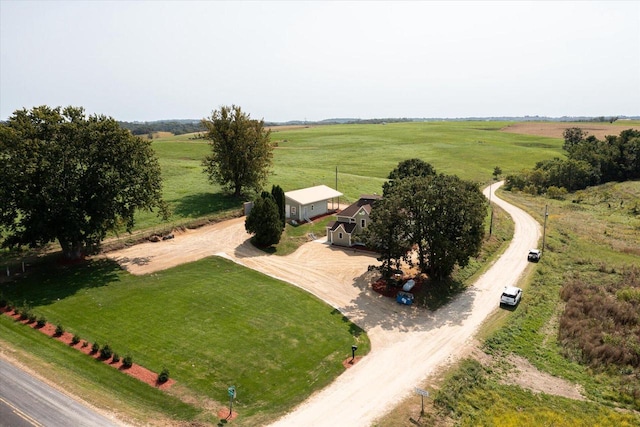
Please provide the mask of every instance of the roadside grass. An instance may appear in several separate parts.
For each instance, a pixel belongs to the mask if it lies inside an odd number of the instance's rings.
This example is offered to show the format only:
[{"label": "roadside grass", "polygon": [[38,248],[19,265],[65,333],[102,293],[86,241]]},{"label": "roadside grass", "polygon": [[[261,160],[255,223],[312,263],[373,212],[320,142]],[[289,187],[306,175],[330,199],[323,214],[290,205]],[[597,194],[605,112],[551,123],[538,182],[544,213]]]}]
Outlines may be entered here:
[{"label": "roadside grass", "polygon": [[[370,343],[363,331],[335,310],[301,290],[221,258],[214,257],[145,276],[133,276],[121,270],[115,263],[105,260],[67,267],[48,266],[46,270],[0,288],[4,297],[14,303],[26,301],[32,312],[54,324],[63,324],[66,330],[90,342],[106,343],[121,355],[130,354],[134,361],[156,372],[166,366],[179,385],[180,397],[192,403],[205,400],[225,406],[227,386],[235,385],[239,395],[234,406],[240,414],[234,425],[259,425],[291,409],[315,391],[325,386],[344,370],[341,362],[350,355],[351,344],[357,344],[363,355],[370,351]],[[170,404],[152,399],[159,392],[148,385],[136,388],[146,412],[163,412],[168,417],[173,417],[177,403]],[[62,343],[48,351],[56,355],[35,353],[43,358],[64,366],[84,356],[70,352]],[[6,336],[26,351],[37,345],[20,336],[40,333],[24,326],[25,334],[14,326]],[[128,397],[116,383],[109,392],[114,399],[126,402]],[[93,383],[93,372],[89,368],[76,374]],[[194,418],[193,408],[181,408],[183,418]],[[200,407],[196,419],[207,420],[204,409]],[[118,381],[108,372],[104,374],[111,381]],[[118,374],[124,383],[129,381],[124,374]],[[93,404],[101,406],[99,397]]]},{"label": "roadside grass", "polygon": [[173,396],[122,373],[115,369],[35,330],[18,322],[7,316],[0,315],[0,347],[4,355],[19,362],[45,378],[54,378],[56,383],[64,386],[65,391],[94,403],[99,402],[96,406],[103,410],[122,415],[123,406],[127,407],[126,418],[133,418],[141,423],[151,419],[159,420],[170,415],[174,420],[183,421],[193,420],[201,410],[184,402]]},{"label": "roadside grass", "polygon": [[[483,349],[493,360],[491,367],[480,368],[482,380],[473,382],[466,387],[460,386],[460,377],[468,376],[469,365],[478,365],[476,360],[463,361],[450,370],[447,378],[434,378],[422,388],[453,395],[446,400],[456,403],[453,413],[447,413],[431,399],[426,399],[426,416],[421,419],[424,425],[474,425],[517,426],[557,425],[562,426],[582,425],[625,426],[640,425],[640,400],[634,397],[639,383],[637,373],[630,369],[612,366],[608,369],[595,369],[576,362],[558,341],[558,321],[564,305],[559,296],[561,287],[571,278],[578,277],[594,285],[601,285],[616,279],[625,267],[640,264],[640,215],[633,213],[634,200],[640,198],[640,182],[609,183],[570,195],[564,200],[552,200],[520,193],[500,192],[502,197],[526,210],[542,224],[546,205],[549,209],[546,234],[546,249],[540,262],[531,266],[520,283],[525,289],[524,298],[515,310],[497,310],[484,324],[477,338],[483,341]],[[556,396],[532,393],[519,387],[501,384],[500,379],[519,373],[505,359],[510,353],[522,356],[538,369],[582,386],[587,401],[580,402]],[[402,402],[376,425],[415,426],[411,419],[417,420],[420,414],[419,397],[411,396]]]},{"label": "roadside grass", "polygon": [[[501,192],[502,197],[526,210],[542,224],[546,204],[549,208],[545,251],[540,263],[531,265],[520,284],[525,288],[524,298],[515,310],[498,310],[485,322],[477,338],[483,342],[483,349],[493,361],[489,366],[480,366],[477,360],[466,359],[452,367],[445,378],[432,378],[421,387],[432,392],[432,396],[425,400],[425,416],[420,417],[420,397],[413,395],[405,399],[375,425],[412,426],[420,418],[419,423],[438,426],[461,425],[527,426],[548,425],[568,426],[579,425],[628,426],[640,425],[640,401],[634,397],[638,386],[638,373],[630,369],[612,366],[608,369],[596,369],[582,364],[558,343],[558,321],[564,305],[559,296],[562,286],[576,275],[591,284],[597,285],[613,281],[626,266],[636,265],[640,248],[640,216],[632,210],[640,195],[640,182],[609,183],[568,195],[565,201],[551,200],[519,193]],[[525,358],[539,370],[582,386],[587,401],[576,401],[562,397],[535,393],[515,386],[501,383],[502,379],[518,374],[517,369],[505,360],[509,354],[516,354]],[[434,399],[439,401],[445,405],[434,405]]]}]

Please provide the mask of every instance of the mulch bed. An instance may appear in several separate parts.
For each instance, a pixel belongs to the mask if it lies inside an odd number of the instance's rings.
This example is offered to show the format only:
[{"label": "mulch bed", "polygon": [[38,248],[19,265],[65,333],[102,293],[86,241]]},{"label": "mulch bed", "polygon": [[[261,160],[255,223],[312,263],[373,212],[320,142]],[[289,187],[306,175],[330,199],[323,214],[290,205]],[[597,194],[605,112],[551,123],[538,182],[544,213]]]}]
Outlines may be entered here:
[{"label": "mulch bed", "polygon": [[380,278],[372,283],[372,289],[376,292],[386,297],[394,298],[397,296],[398,292],[402,290],[402,286],[407,280],[411,279],[415,280],[415,284],[410,292],[415,294],[420,292],[424,283],[425,279],[421,276],[415,277],[405,276],[397,283],[400,283],[396,286],[387,286],[387,280]]},{"label": "mulch bed", "polygon": [[80,340],[77,344],[72,345],[73,334],[66,332],[58,336],[56,334],[56,326],[48,323],[41,327],[37,327],[37,322],[29,322],[28,319],[21,320],[19,314],[12,309],[4,306],[0,310],[3,314],[13,318],[16,321],[31,327],[59,341],[84,353],[89,356],[117,369],[122,372],[161,390],[169,389],[175,382],[172,378],[163,383],[158,382],[158,374],[141,366],[134,363],[129,367],[123,367],[122,356],[119,362],[114,362],[112,358],[106,359],[102,359],[99,352],[92,352],[92,344],[84,340]]}]

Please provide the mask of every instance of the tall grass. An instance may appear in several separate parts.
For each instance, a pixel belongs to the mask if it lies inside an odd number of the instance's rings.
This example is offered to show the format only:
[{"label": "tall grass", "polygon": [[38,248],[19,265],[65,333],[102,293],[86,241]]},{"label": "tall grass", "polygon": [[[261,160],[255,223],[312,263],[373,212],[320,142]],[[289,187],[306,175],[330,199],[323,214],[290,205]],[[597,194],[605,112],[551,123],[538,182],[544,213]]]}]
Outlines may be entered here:
[{"label": "tall grass", "polygon": [[[570,195],[564,200],[552,200],[519,193],[502,192],[500,196],[527,210],[542,224],[546,205],[550,213],[547,223],[545,252],[541,260],[524,279],[525,297],[515,310],[498,310],[488,322],[483,336],[485,352],[494,360],[481,369],[476,361],[464,361],[444,379],[433,378],[424,388],[440,388],[440,406],[428,401],[426,420],[430,425],[450,425],[452,417],[458,425],[527,426],[548,425],[570,426],[577,425],[630,426],[640,425],[638,390],[638,372],[629,366],[610,365],[597,367],[592,366],[570,347],[564,347],[559,337],[560,318],[566,308],[560,297],[564,285],[578,279],[586,286],[604,290],[619,282],[625,269],[640,264],[640,215],[634,212],[635,201],[640,200],[640,182],[609,183]],[[562,397],[534,393],[516,386],[502,384],[506,377],[519,374],[506,358],[510,353],[523,357],[540,370],[582,386],[587,401],[576,401]],[[420,409],[415,398],[408,398],[377,425],[411,426],[410,417],[417,419]],[[635,292],[613,293],[622,300],[635,298]],[[461,381],[470,375],[470,370],[483,379],[478,381]],[[611,322],[594,318],[584,324]],[[615,343],[615,338],[609,337],[609,344]]]}]

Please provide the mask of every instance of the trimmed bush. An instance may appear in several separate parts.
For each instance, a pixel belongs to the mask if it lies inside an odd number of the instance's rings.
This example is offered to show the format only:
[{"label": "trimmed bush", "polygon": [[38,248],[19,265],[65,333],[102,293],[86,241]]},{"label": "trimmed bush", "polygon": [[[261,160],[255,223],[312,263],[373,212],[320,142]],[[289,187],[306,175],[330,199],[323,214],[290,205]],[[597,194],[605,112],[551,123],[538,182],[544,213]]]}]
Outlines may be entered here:
[{"label": "trimmed bush", "polygon": [[132,363],[132,358],[130,355],[126,355],[123,360],[123,367],[125,368],[129,368],[132,366],[133,362]]},{"label": "trimmed bush", "polygon": [[43,317],[41,317],[37,319],[37,327],[40,328],[44,327],[46,323],[46,319]]},{"label": "trimmed bush", "polygon": [[113,358],[112,359],[114,363],[118,363],[120,361],[120,357],[117,352],[116,354],[115,351],[113,354]]},{"label": "trimmed bush", "polygon": [[61,325],[59,324],[56,326],[55,335],[57,337],[61,336],[64,332],[64,327]]},{"label": "trimmed bush", "polygon": [[93,354],[97,353],[99,351],[100,347],[98,343],[96,342],[95,341],[92,345],[91,352]]},{"label": "trimmed bush", "polygon": [[75,345],[79,343],[80,341],[80,337],[76,334],[74,334],[71,341],[71,345]]},{"label": "trimmed bush", "polygon": [[169,378],[169,372],[167,368],[165,367],[164,366],[161,372],[158,376],[157,381],[159,383],[165,383]]},{"label": "trimmed bush", "polygon": [[28,317],[28,323],[31,323],[29,324],[36,322],[37,318],[37,316],[35,314],[31,313]]},{"label": "trimmed bush", "polygon": [[100,358],[107,360],[108,359],[112,357],[113,353],[112,349],[110,348],[109,344],[105,344],[100,351]]}]

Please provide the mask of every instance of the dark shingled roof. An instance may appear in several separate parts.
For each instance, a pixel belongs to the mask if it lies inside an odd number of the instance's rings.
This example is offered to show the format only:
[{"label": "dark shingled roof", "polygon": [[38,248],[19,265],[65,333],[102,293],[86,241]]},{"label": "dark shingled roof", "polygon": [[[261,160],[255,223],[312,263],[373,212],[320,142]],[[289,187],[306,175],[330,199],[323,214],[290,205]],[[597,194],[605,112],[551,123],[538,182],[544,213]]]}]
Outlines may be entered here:
[{"label": "dark shingled roof", "polygon": [[356,224],[355,223],[351,223],[341,222],[336,221],[327,225],[330,227],[330,231],[334,231],[341,226],[344,228],[346,233],[351,234],[354,230],[356,226]]},{"label": "dark shingled roof", "polygon": [[340,216],[353,217],[362,207],[370,215],[372,205],[376,200],[380,200],[382,196],[376,195],[362,195],[358,201],[352,204],[339,213],[337,214]]}]

